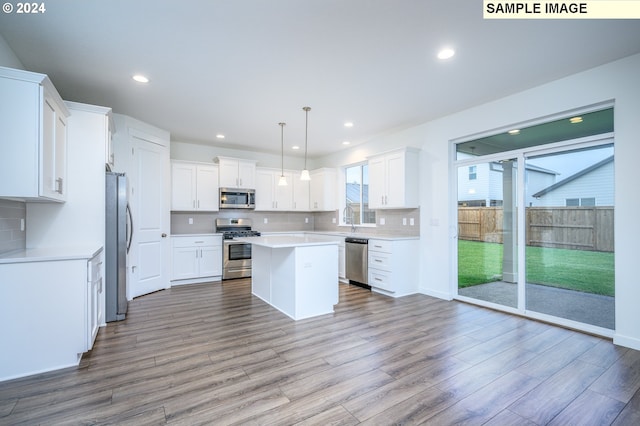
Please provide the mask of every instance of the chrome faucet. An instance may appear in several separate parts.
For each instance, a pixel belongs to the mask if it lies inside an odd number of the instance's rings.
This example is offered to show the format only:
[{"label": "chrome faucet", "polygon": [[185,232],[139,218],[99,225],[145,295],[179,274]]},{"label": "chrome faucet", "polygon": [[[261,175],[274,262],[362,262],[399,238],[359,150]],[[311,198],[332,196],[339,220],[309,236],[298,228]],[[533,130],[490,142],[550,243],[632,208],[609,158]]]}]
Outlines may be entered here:
[{"label": "chrome faucet", "polygon": [[355,214],[353,210],[350,206],[346,206],[343,211],[343,222],[346,224],[351,224],[351,231],[352,233],[356,232],[355,221],[355,217],[354,219]]}]

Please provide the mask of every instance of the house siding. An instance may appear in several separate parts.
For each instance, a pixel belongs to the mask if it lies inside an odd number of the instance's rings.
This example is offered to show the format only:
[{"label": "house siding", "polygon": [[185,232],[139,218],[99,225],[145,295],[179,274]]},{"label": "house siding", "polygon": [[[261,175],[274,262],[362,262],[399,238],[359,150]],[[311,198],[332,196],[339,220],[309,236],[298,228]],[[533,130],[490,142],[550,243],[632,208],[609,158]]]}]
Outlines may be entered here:
[{"label": "house siding", "polygon": [[595,198],[596,206],[614,206],[614,162],[609,162],[585,175],[558,187],[541,196],[538,200],[536,200],[534,206],[566,206],[566,199],[575,198]]}]

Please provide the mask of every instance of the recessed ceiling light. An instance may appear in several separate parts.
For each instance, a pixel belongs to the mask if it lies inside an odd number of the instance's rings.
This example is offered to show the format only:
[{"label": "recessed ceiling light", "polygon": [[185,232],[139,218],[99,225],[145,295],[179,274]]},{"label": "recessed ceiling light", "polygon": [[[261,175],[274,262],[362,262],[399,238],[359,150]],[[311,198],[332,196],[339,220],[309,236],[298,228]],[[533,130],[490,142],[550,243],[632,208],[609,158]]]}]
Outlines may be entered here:
[{"label": "recessed ceiling light", "polygon": [[224,139],[225,137],[225,135],[221,134],[217,134],[216,137],[218,139]]},{"label": "recessed ceiling light", "polygon": [[350,128],[354,126],[354,123],[352,122],[345,122],[344,125],[344,127]]},{"label": "recessed ceiling light", "polygon": [[297,146],[292,146],[292,149],[295,150],[299,150],[300,148],[300,147],[296,145]]},{"label": "recessed ceiling light", "polygon": [[443,59],[448,59],[454,56],[455,55],[455,51],[453,49],[449,48],[444,48],[440,50],[437,55],[438,59],[445,60]]},{"label": "recessed ceiling light", "polygon": [[143,75],[141,75],[137,74],[139,75],[134,75],[132,78],[136,81],[142,83],[148,83],[149,81],[149,79]]},{"label": "recessed ceiling light", "polygon": [[579,116],[577,116],[569,119],[570,123],[574,124],[581,123],[583,120],[583,118]]},{"label": "recessed ceiling light", "polygon": [[343,140],[342,145],[349,145],[350,143],[350,141],[344,141]]},{"label": "recessed ceiling light", "polygon": [[521,132],[520,131],[519,129],[512,129],[514,130],[510,130],[507,132],[511,135],[517,135]]}]

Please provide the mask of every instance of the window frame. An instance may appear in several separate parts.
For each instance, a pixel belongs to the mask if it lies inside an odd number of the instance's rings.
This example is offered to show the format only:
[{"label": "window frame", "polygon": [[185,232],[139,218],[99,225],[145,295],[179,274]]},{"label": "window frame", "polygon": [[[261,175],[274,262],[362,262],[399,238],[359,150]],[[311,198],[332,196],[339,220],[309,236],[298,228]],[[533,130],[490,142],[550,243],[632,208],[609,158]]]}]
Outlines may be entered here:
[{"label": "window frame", "polygon": [[[345,221],[345,210],[347,206],[346,201],[346,187],[347,183],[346,178],[347,169],[358,167],[360,168],[360,181],[363,181],[363,167],[368,167],[368,161],[364,161],[346,165],[341,168],[339,183],[340,187],[340,208],[338,226],[345,226],[349,227],[353,226]],[[376,224],[375,209],[370,209],[374,214],[374,222],[370,223],[362,223],[364,211],[363,204],[363,197],[364,191],[360,190],[360,223],[354,225],[355,227],[370,228],[375,228]],[[363,182],[362,186],[364,186]]]}]

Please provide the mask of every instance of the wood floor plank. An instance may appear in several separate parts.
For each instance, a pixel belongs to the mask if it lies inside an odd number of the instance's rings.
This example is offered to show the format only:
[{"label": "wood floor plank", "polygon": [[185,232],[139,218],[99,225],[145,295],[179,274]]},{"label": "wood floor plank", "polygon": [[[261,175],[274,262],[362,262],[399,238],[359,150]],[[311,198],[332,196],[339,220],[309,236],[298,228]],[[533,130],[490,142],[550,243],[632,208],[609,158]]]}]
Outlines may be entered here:
[{"label": "wood floor plank", "polygon": [[550,421],[584,391],[604,372],[604,368],[595,368],[591,365],[579,360],[576,360],[555,374],[508,407],[509,411],[513,412],[538,424],[546,424]]},{"label": "wood floor plank", "polygon": [[340,301],[334,313],[300,321],[293,320],[252,295],[250,278],[176,287],[133,299],[126,319],[100,328],[93,350],[85,354],[79,366],[0,383],[0,425],[168,424],[309,425],[323,424],[354,425],[485,423],[489,425],[572,424],[577,419],[586,424],[636,424],[640,418],[640,352],[614,346],[610,341],[460,302],[446,301],[419,294],[398,298],[386,297],[351,285],[339,284]]},{"label": "wood floor plank", "polygon": [[604,395],[618,400],[627,403],[640,388],[640,351],[627,351],[622,357],[615,361],[599,379],[593,383],[590,389]]},{"label": "wood floor plank", "polygon": [[610,425],[616,418],[624,408],[625,404],[615,399],[610,398],[592,391],[586,390],[548,424],[551,426],[578,425]]}]

